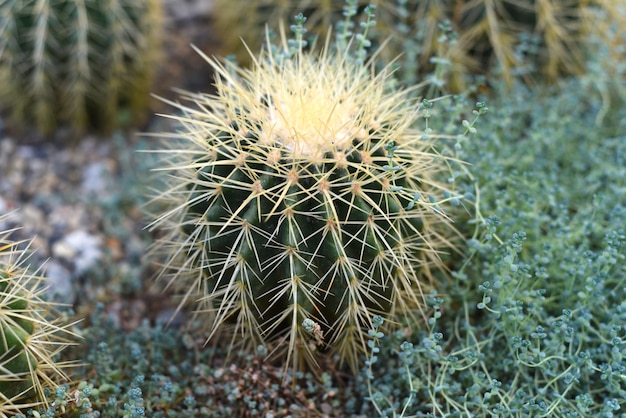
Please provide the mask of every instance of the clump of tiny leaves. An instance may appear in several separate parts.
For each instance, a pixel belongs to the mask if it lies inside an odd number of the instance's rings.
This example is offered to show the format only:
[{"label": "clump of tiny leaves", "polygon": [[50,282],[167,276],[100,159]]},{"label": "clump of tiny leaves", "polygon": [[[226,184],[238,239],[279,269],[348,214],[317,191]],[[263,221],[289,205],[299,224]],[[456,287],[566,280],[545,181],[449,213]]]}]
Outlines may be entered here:
[{"label": "clump of tiny leaves", "polygon": [[260,345],[253,353],[237,352],[227,362],[223,345],[203,347],[204,339],[197,337],[197,330],[151,325],[145,320],[137,329],[124,333],[108,318],[103,305],[98,305],[90,318],[89,326],[84,333],[84,344],[79,348],[87,364],[75,373],[83,380],[71,385],[62,385],[48,392],[48,407],[30,410],[25,416],[72,418],[118,417],[131,418],[199,417],[266,416],[280,417],[295,416],[344,416],[343,401],[335,379],[331,377],[337,371],[332,364],[326,365],[327,372],[318,377],[308,373],[285,374],[283,369],[266,362],[267,349]]},{"label": "clump of tiny leaves", "polygon": [[160,168],[171,178],[156,200],[167,204],[167,208],[156,216],[155,227],[167,233],[154,248],[167,259],[162,273],[172,288],[205,319],[208,339],[231,332],[233,345],[242,341],[253,349],[260,344],[272,347],[271,354],[300,369],[316,365],[320,352],[339,356],[339,361],[358,371],[359,356],[366,351],[367,326],[375,314],[387,318],[386,326],[393,327],[401,315],[419,323],[424,291],[435,283],[433,271],[444,270],[441,254],[454,251],[458,235],[446,211],[462,199],[450,179],[452,168],[461,165],[451,152],[444,156],[438,147],[443,144],[442,135],[431,135],[429,126],[434,99],[418,99],[415,90],[422,87],[398,88],[388,67],[379,72],[368,56],[368,30],[372,27],[375,7],[366,7],[358,34],[348,26],[320,51],[306,51],[304,16],[298,15],[292,28],[294,40],[282,33],[279,46],[269,43],[250,70],[208,59],[216,75],[216,94],[186,94],[193,107],[174,104],[184,115],[170,117],[181,125],[178,134],[163,134],[183,140],[166,154],[177,157]]},{"label": "clump of tiny leaves", "polygon": [[[452,281],[443,283],[428,299],[430,316],[427,327],[409,336],[401,331],[383,336],[373,323],[370,357],[357,390],[369,398],[371,403],[357,412],[368,415],[433,417],[500,416],[523,417],[611,417],[624,415],[626,408],[626,226],[626,106],[615,97],[624,97],[625,85],[598,72],[584,77],[562,80],[552,88],[527,88],[518,83],[510,94],[497,90],[501,97],[491,99],[489,112],[472,141],[462,141],[455,150],[473,165],[471,185],[478,181],[480,193],[475,197],[484,218],[477,230],[472,220],[464,227],[477,232],[469,242],[470,256],[455,267]],[[612,95],[604,94],[611,85]]]}]

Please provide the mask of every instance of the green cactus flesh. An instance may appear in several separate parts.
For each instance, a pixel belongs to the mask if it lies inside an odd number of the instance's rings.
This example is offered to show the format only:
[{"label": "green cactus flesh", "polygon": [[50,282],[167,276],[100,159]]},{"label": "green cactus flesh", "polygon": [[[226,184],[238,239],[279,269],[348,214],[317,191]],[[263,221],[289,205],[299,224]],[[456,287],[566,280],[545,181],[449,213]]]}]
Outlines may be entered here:
[{"label": "green cactus flesh", "polygon": [[215,95],[189,95],[201,110],[181,107],[186,116],[176,117],[184,127],[179,136],[190,144],[174,153],[170,186],[159,198],[171,208],[154,223],[167,228],[169,235],[158,241],[156,249],[165,253],[171,286],[181,293],[184,303],[194,302],[197,315],[205,315],[209,340],[220,330],[233,331],[232,339],[254,349],[264,343],[277,358],[284,349],[296,368],[315,364],[318,351],[336,354],[356,372],[360,354],[366,353],[369,327],[375,315],[384,317],[386,326],[398,325],[402,319],[420,320],[424,288],[432,286],[431,267],[442,266],[438,254],[449,243],[450,222],[438,205],[449,190],[435,179],[444,172],[449,174],[450,160],[436,151],[428,134],[414,126],[422,111],[411,90],[396,90],[388,72],[375,73],[370,66],[350,60],[338,52],[308,53],[300,50],[287,59],[270,49],[256,61],[253,69],[229,67],[208,59],[218,74]]},{"label": "green cactus flesh", "polygon": [[6,290],[9,286],[10,276],[5,272],[0,272],[0,293],[3,297],[1,302],[0,311],[3,317],[0,326],[0,391],[6,399],[10,399],[18,396],[24,398],[32,397],[35,393],[31,374],[36,368],[37,363],[34,357],[26,348],[29,337],[33,334],[35,326],[33,322],[21,317],[28,306],[27,300],[19,295],[7,294]]},{"label": "green cactus flesh", "polygon": [[[344,155],[341,151],[327,152],[317,164],[306,158],[294,157],[289,150],[260,146],[257,138],[250,134],[245,140],[237,139],[237,133],[221,132],[214,141],[215,159],[198,161],[202,168],[192,186],[189,201],[190,220],[181,228],[195,240],[200,240],[205,252],[203,259],[206,292],[219,296],[219,314],[241,323],[241,315],[256,323],[264,337],[289,334],[307,318],[315,320],[330,337],[330,343],[360,345],[360,329],[367,327],[374,314],[389,315],[399,296],[415,286],[413,271],[420,262],[413,253],[424,248],[422,217],[410,215],[407,208],[414,197],[399,190],[419,190],[419,182],[402,172],[391,174],[384,141],[354,139],[351,149]],[[410,162],[397,157],[395,164],[410,166]],[[420,303],[415,297],[410,303]]]}]

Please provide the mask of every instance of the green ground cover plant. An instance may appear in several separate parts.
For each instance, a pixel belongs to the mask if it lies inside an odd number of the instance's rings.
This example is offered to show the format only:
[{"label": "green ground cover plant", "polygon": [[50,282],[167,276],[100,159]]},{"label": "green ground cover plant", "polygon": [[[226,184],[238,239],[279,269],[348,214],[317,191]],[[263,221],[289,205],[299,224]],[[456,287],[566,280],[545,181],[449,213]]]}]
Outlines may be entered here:
[{"label": "green ground cover plant", "polygon": [[[373,345],[385,355],[370,367],[372,407],[369,414],[387,416],[533,416],[601,417],[623,416],[626,384],[624,299],[626,279],[625,217],[626,131],[623,102],[624,84],[598,72],[579,78],[563,80],[551,88],[539,90],[516,85],[513,90],[496,91],[489,104],[489,115],[482,120],[477,135],[462,145],[463,158],[473,164],[475,179],[480,185],[480,209],[486,220],[479,235],[468,241],[473,254],[458,265],[451,280],[429,299],[432,309],[429,329],[407,339],[401,332]],[[606,103],[599,85],[612,89],[615,94],[610,110],[604,114]],[[396,352],[396,359],[390,360],[389,352]]]}]

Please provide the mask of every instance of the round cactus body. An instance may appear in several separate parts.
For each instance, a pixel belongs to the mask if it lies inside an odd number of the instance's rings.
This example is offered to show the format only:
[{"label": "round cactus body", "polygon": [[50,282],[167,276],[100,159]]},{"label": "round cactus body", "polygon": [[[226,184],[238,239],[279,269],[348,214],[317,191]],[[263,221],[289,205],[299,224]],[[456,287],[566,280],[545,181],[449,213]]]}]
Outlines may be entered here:
[{"label": "round cactus body", "polygon": [[18,289],[12,289],[13,276],[7,270],[0,270],[0,311],[2,315],[0,322],[0,391],[5,399],[22,398],[32,398],[35,394],[32,373],[37,369],[37,361],[26,348],[35,329],[33,321],[28,318],[28,301]]},{"label": "round cactus body", "polygon": [[34,396],[34,389],[31,371],[36,369],[37,364],[35,358],[24,348],[28,343],[29,333],[19,326],[9,327],[3,326],[1,330],[4,340],[0,342],[0,358],[2,362],[2,368],[9,376],[6,380],[0,379],[0,392],[9,399],[17,396],[27,398]]},{"label": "round cactus body", "polygon": [[235,331],[234,338],[252,345],[278,342],[296,364],[314,361],[317,348],[335,353],[356,370],[359,354],[366,350],[367,330],[376,314],[395,324],[401,315],[418,318],[424,287],[430,285],[429,266],[440,263],[437,252],[450,244],[444,232],[453,230],[437,203],[447,191],[434,178],[447,169],[446,158],[434,152],[424,132],[414,126],[421,110],[408,91],[394,90],[388,73],[375,74],[371,65],[354,60],[345,52],[313,54],[298,50],[291,56],[275,50],[256,59],[253,69],[240,69],[208,59],[217,74],[216,95],[190,95],[200,110],[181,107],[187,114],[180,116],[182,148],[170,152],[177,157],[168,169],[175,169],[169,189],[160,196],[172,205],[155,224],[171,232],[156,245],[169,256],[165,272],[172,272],[171,284],[184,295],[184,302],[197,302],[197,311],[209,318],[209,335],[227,327]]},{"label": "round cactus body", "polygon": [[74,335],[68,328],[70,324],[62,325],[53,304],[42,300],[42,294],[45,290],[42,277],[29,274],[21,265],[28,255],[26,250],[18,249],[19,244],[6,239],[8,232],[0,233],[0,416],[14,415],[23,410],[45,403],[44,388],[53,388],[58,381],[68,379],[63,370],[71,364],[57,361],[55,357],[72,343],[67,339]]}]

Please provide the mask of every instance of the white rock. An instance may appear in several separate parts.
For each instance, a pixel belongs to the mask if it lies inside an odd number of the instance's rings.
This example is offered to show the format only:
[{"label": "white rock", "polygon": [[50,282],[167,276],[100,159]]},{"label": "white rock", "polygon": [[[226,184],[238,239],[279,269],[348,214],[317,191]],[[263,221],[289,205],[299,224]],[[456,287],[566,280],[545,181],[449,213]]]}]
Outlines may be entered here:
[{"label": "white rock", "polygon": [[54,242],[52,249],[52,253],[53,257],[60,259],[67,260],[71,260],[77,255],[77,250],[70,245],[64,240]]},{"label": "white rock", "polygon": [[100,237],[90,234],[83,230],[76,230],[63,238],[58,244],[64,250],[66,255],[70,255],[69,259],[74,263],[76,269],[76,273],[80,275],[91,268],[100,258],[102,254],[101,246],[102,242]]},{"label": "white rock", "polygon": [[85,194],[90,194],[102,196],[103,193],[108,190],[109,182],[109,173],[105,163],[102,161],[87,164],[83,172],[82,189]]},{"label": "white rock", "polygon": [[47,294],[50,299],[64,303],[70,304],[74,303],[76,296],[75,290],[73,284],[73,277],[70,271],[58,262],[54,260],[49,260],[45,265],[44,269],[48,284]]}]

